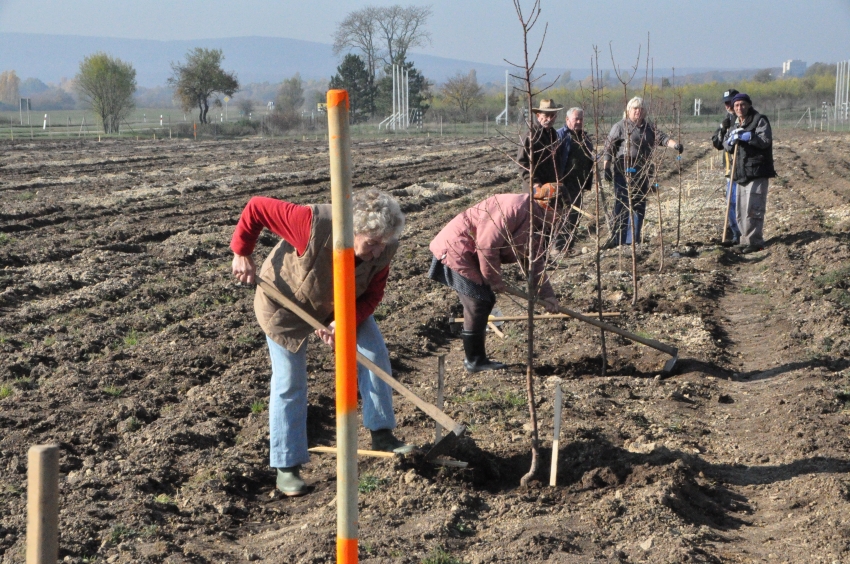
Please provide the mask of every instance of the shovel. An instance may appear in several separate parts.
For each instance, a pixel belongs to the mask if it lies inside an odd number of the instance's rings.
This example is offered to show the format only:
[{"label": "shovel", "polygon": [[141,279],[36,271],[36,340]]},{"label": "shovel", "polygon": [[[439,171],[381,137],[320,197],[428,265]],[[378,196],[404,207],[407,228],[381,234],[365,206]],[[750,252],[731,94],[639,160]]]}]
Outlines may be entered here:
[{"label": "shovel", "polygon": [[738,143],[736,143],[733,153],[732,166],[730,170],[729,183],[729,189],[727,197],[726,208],[724,220],[724,225],[721,243],[726,243],[726,235],[729,223],[729,213],[731,205],[732,184],[734,183],[735,171],[738,147]]},{"label": "shovel", "polygon": [[[357,361],[371,371],[394,390],[428,415],[446,429],[452,429],[449,433],[436,442],[425,455],[425,460],[431,460],[449,450],[465,432],[467,426],[457,423],[445,413],[432,404],[427,402],[416,395],[362,354],[357,351]],[[257,278],[257,284],[268,297],[295,314],[315,329],[328,329],[323,324],[281,293],[278,289],[264,280]]]},{"label": "shovel", "polygon": [[[669,354],[672,358],[666,361],[662,369],[662,375],[667,376],[671,374],[678,359],[678,350],[677,348],[652,339],[645,338],[615,326],[581,314],[560,306],[559,311],[581,321],[611,332],[615,333],[632,341],[640,343],[655,349]],[[507,293],[526,300],[529,300],[528,294],[516,288],[509,285],[507,288]]]}]

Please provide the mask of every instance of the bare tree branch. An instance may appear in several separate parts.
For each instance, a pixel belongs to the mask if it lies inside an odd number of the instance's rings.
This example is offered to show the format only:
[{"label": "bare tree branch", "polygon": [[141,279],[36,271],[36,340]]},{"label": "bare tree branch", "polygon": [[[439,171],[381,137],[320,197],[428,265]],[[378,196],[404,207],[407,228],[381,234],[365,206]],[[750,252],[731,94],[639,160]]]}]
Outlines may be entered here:
[{"label": "bare tree branch", "polygon": [[359,49],[364,56],[373,83],[376,76],[376,67],[379,56],[379,49],[376,43],[378,38],[377,23],[379,9],[371,6],[349,13],[338,26],[334,34],[333,52],[336,56],[346,49]]}]

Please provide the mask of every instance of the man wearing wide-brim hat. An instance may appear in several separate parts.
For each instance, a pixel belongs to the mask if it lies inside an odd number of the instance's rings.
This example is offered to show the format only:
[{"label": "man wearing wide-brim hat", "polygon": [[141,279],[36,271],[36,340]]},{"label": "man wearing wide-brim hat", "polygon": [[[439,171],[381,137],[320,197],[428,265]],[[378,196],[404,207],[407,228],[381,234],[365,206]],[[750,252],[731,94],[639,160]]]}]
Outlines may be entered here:
[{"label": "man wearing wide-brim hat", "polygon": [[531,120],[530,129],[518,151],[517,158],[521,171],[524,192],[528,192],[530,185],[536,189],[547,183],[559,183],[556,153],[559,145],[559,140],[554,126],[558,113],[563,108],[551,99],[542,99],[532,110],[535,118]]}]

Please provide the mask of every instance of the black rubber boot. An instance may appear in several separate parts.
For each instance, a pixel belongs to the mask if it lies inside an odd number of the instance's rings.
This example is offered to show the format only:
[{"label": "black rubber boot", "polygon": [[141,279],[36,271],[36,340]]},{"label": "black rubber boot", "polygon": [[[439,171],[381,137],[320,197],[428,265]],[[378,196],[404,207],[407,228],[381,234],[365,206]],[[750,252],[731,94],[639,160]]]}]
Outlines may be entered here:
[{"label": "black rubber boot", "polygon": [[485,350],[485,341],[486,335],[485,331],[475,332],[464,330],[461,333],[465,353],[464,366],[467,371],[472,373],[477,372],[504,369],[506,365],[501,363],[488,360]]}]

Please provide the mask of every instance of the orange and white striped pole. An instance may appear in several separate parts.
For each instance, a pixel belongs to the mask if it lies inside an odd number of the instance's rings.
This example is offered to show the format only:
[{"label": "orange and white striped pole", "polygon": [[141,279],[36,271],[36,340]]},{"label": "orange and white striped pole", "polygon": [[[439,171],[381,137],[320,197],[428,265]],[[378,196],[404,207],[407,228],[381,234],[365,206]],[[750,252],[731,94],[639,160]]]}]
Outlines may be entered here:
[{"label": "orange and white striped pole", "polygon": [[337,564],[354,564],[358,562],[358,492],[357,459],[357,390],[356,327],[353,214],[351,199],[351,170],[349,124],[349,98],[346,90],[329,90],[327,94],[331,188],[332,200],[336,378],[337,444]]}]

